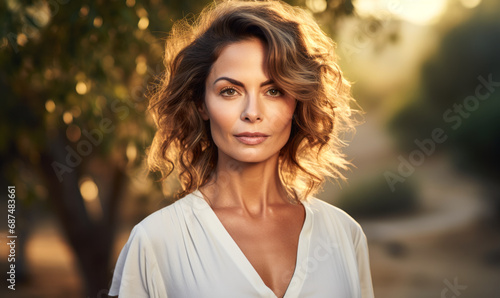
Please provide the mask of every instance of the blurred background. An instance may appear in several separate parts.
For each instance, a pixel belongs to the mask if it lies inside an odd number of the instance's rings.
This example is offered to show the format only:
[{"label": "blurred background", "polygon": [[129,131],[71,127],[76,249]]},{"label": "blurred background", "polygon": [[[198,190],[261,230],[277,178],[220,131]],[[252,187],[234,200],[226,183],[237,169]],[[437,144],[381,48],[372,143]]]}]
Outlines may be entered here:
[{"label": "blurred background", "polygon": [[[348,79],[353,82],[353,94],[365,113],[365,121],[351,140],[346,152],[354,165],[346,183],[329,182],[317,196],[344,209],[362,224],[369,241],[373,281],[376,297],[500,297],[500,157],[500,71],[500,3],[495,0],[298,0],[288,2],[310,10],[326,33],[336,41],[340,65]],[[0,227],[1,238],[7,243],[7,185],[16,186],[16,291],[8,290],[6,278],[2,278],[1,297],[106,297],[115,262],[133,226],[150,213],[171,203],[179,184],[172,178],[162,185],[154,181],[160,176],[148,173],[144,164],[145,150],[150,144],[155,130],[146,112],[148,91],[163,69],[162,58],[165,39],[174,21],[198,13],[209,1],[114,0],[110,1],[27,0],[0,1],[0,124],[1,184],[4,190],[0,204],[6,221]],[[0,245],[0,268],[7,273],[9,247]]]}]

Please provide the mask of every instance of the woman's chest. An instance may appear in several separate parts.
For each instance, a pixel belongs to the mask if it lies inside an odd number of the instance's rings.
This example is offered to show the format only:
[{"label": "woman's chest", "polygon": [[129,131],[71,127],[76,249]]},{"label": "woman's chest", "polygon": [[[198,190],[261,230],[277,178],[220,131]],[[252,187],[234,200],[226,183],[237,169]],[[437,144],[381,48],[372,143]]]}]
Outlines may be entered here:
[{"label": "woman's chest", "polygon": [[292,278],[296,265],[300,234],[304,220],[304,216],[299,213],[283,216],[278,216],[273,218],[259,219],[250,219],[224,214],[218,214],[220,221],[252,267],[258,274],[263,283],[268,287],[279,297],[283,296]]}]

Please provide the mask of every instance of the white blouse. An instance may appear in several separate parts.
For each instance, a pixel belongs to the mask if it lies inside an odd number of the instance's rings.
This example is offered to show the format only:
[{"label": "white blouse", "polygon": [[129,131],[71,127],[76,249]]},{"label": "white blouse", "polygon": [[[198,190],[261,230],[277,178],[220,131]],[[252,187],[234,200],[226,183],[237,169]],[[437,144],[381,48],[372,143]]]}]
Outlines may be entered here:
[{"label": "white blouse", "polygon": [[[227,297],[235,298],[260,297],[276,298],[274,292],[266,285],[227,231],[200,192],[197,190],[172,204],[153,213],[135,226],[117,261],[109,295],[122,298],[155,297],[182,297],[195,298],[212,297],[216,298]],[[369,298],[374,296],[372,286],[366,237],[358,223],[343,211],[321,200],[312,197],[303,202],[306,211],[305,219],[299,238],[296,267],[284,298],[302,297]]]}]

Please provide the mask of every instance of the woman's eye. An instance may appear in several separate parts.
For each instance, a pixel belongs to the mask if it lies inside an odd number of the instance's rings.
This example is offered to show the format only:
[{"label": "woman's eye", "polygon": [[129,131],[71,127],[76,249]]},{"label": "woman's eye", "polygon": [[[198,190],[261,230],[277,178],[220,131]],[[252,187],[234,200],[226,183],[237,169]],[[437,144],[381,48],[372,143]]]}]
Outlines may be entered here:
[{"label": "woman's eye", "polygon": [[225,96],[233,96],[237,94],[237,91],[235,89],[231,88],[227,88],[222,90],[221,89],[220,95]]},{"label": "woman's eye", "polygon": [[267,91],[267,94],[273,97],[277,97],[283,95],[283,94],[280,90],[275,88],[272,88]]}]

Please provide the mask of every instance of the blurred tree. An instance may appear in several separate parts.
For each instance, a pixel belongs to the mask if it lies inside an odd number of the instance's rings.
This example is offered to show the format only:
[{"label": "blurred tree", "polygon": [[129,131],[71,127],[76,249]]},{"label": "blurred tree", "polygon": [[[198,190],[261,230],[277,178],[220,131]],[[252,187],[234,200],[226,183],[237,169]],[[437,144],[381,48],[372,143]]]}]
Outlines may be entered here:
[{"label": "blurred tree", "polygon": [[395,215],[399,215],[415,211],[418,206],[418,202],[414,184],[412,180],[398,186],[398,191],[393,191],[387,186],[387,182],[383,176],[379,175],[375,175],[362,179],[351,187],[341,193],[335,205],[339,207],[355,218],[372,218]]},{"label": "blurred tree", "polygon": [[408,151],[418,149],[414,141],[418,140],[430,139],[432,130],[436,128],[443,128],[448,139],[442,144],[436,144],[436,150],[447,149],[451,154],[456,165],[464,170],[477,175],[488,189],[488,195],[493,201],[500,216],[500,190],[498,183],[500,176],[497,170],[500,166],[498,155],[500,151],[500,118],[496,115],[500,109],[500,37],[500,21],[498,17],[500,6],[492,1],[483,3],[484,5],[476,16],[447,33],[438,52],[424,67],[422,73],[422,85],[420,93],[414,99],[392,122],[391,128],[396,132],[403,147]]},{"label": "blurred tree", "polygon": [[[106,294],[111,275],[110,264],[118,208],[127,186],[127,171],[140,165],[144,150],[149,144],[154,133],[153,121],[144,115],[147,107],[144,95],[147,91],[148,85],[162,70],[163,39],[174,21],[192,13],[198,13],[209,0],[160,1],[156,0],[137,0],[80,2],[64,0],[12,0],[0,2],[0,18],[3,24],[0,39],[0,88],[2,92],[2,108],[0,112],[0,146],[2,174],[7,183],[24,190],[19,199],[26,203],[31,200],[46,199],[50,202],[79,263],[88,297]],[[353,12],[351,0],[331,1],[316,0],[326,5],[320,14],[332,17]],[[291,1],[292,5],[304,5],[304,1]]]},{"label": "blurred tree", "polygon": [[352,0],[335,0],[331,1],[323,0],[307,0],[297,1],[297,0],[292,2],[294,4],[301,5],[307,7],[313,14],[320,25],[325,31],[325,32],[333,37],[335,37],[339,25],[342,18],[346,16],[350,16],[355,14],[354,6]]},{"label": "blurred tree", "polygon": [[[51,203],[78,261],[85,282],[87,295],[93,297],[106,291],[110,278],[110,262],[117,211],[127,185],[126,170],[138,166],[144,149],[149,143],[154,132],[151,120],[143,115],[148,105],[144,98],[149,83],[162,69],[163,45],[151,32],[163,35],[169,30],[172,20],[180,18],[187,12],[199,11],[204,3],[199,1],[174,1],[168,4],[157,1],[97,1],[84,4],[77,1],[58,0],[54,1],[8,1],[0,3],[0,17],[3,21],[1,40],[0,72],[0,88],[2,92],[2,102],[0,132],[0,145],[2,173],[8,184],[26,188],[24,201],[45,197]],[[25,177],[24,172],[36,172],[38,176]]]}]

